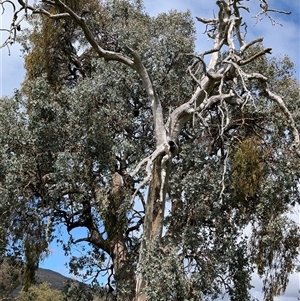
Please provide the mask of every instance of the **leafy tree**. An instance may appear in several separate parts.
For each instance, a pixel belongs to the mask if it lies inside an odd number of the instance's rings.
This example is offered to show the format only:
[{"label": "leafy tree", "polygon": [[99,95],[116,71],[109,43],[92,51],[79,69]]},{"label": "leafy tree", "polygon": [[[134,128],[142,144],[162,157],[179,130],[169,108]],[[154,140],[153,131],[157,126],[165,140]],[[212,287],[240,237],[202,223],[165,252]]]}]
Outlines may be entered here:
[{"label": "leafy tree", "polygon": [[29,301],[33,300],[40,301],[63,301],[64,299],[62,294],[60,291],[51,289],[49,284],[47,283],[42,283],[37,286],[33,286],[29,288],[26,292],[24,290],[20,292],[20,293],[16,299],[18,301]]},{"label": "leafy tree", "polygon": [[[25,289],[29,288],[40,258],[46,252],[50,242],[61,243],[67,254],[73,254],[69,264],[72,273],[96,278],[106,272],[108,293],[122,300],[197,300],[214,299],[226,293],[233,300],[250,300],[251,275],[256,267],[263,280],[266,301],[285,290],[290,273],[295,269],[300,245],[299,227],[286,216],[289,211],[299,200],[299,119],[299,84],[292,74],[293,65],[288,58],[268,59],[271,49],[263,47],[261,38],[248,42],[243,33],[246,27],[241,14],[249,9],[239,1],[217,1],[219,12],[213,19],[198,18],[206,27],[206,33],[214,42],[213,48],[198,54],[194,48],[195,32],[190,14],[173,11],[153,17],[148,16],[139,0],[75,1],[48,0],[32,5],[19,0],[5,46],[14,41],[24,12],[33,27],[18,38],[24,47],[27,76],[22,88],[12,99],[2,99],[0,114],[1,146],[1,227],[6,231],[3,239],[4,253],[9,251],[27,262]],[[65,242],[58,232],[63,224],[70,235],[69,241]],[[83,257],[77,257],[71,250],[74,245],[83,245]],[[272,12],[266,1],[262,1],[259,16]],[[74,231],[79,228],[86,229],[86,236],[78,237]],[[245,233],[246,227],[253,229],[250,238]],[[2,0],[1,5],[8,5],[14,2]]]},{"label": "leafy tree", "polygon": [[6,300],[8,301],[13,298],[11,297],[13,292],[22,282],[22,266],[21,262],[14,260],[14,258],[9,258],[7,257],[2,260],[1,259],[0,270],[0,300]]},{"label": "leafy tree", "polygon": [[85,301],[98,301],[107,300],[107,295],[104,289],[103,288],[95,287],[73,280],[68,280],[70,281],[67,281],[63,289],[63,295],[65,299],[65,300],[72,301],[80,300]]}]

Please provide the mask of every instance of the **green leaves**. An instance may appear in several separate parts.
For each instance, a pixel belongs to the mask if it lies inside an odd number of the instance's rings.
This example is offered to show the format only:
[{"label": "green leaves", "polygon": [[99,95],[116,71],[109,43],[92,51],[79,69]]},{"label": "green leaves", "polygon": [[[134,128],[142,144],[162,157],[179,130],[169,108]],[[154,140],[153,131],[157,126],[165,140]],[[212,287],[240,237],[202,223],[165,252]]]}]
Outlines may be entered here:
[{"label": "green leaves", "polygon": [[28,291],[22,291],[16,300],[19,301],[28,301],[32,300],[41,301],[60,301],[64,300],[63,295],[60,291],[52,289],[51,289],[49,284],[47,283],[43,283],[36,286],[31,287]]},{"label": "green leaves", "polygon": [[253,261],[258,265],[258,273],[262,278],[263,276],[265,300],[273,300],[273,296],[278,295],[285,291],[288,281],[288,276],[295,271],[296,266],[295,265],[294,259],[299,256],[299,245],[300,241],[299,234],[299,226],[293,221],[284,215],[280,216],[281,215],[273,216],[269,219],[267,219],[255,227],[252,237],[252,251]]}]

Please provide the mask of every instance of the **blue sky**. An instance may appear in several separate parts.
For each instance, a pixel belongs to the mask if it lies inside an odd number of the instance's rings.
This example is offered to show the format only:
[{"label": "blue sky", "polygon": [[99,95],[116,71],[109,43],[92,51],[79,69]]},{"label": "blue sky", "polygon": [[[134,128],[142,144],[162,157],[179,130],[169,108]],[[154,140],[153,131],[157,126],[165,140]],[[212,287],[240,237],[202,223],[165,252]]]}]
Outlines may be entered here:
[{"label": "blue sky", "polygon": [[[244,18],[248,23],[248,41],[258,37],[264,36],[264,46],[273,48],[273,55],[278,56],[289,55],[295,64],[298,78],[300,73],[299,66],[300,61],[299,57],[300,41],[299,43],[300,36],[299,32],[300,22],[299,0],[269,0],[269,6],[275,9],[282,9],[293,12],[290,16],[279,14],[271,14],[282,26],[279,25],[273,26],[267,17],[256,25],[256,19],[251,17],[259,12],[259,0],[250,0],[244,3],[250,7],[250,14],[246,13]],[[23,66],[23,61],[17,44],[10,47],[11,55],[8,55],[8,51],[5,48],[0,51],[0,97],[6,95],[11,96],[15,88],[19,88],[25,73]],[[204,17],[211,17],[213,12],[217,13],[217,7],[214,0],[145,0],[145,6],[147,11],[150,15],[154,15],[174,9],[185,11],[189,9],[192,13],[193,17],[199,16]],[[52,255],[42,263],[42,267],[51,269],[68,276],[68,271],[64,264],[67,260],[62,249],[54,244],[51,247]],[[277,298],[277,301],[293,301],[297,299],[299,286],[299,275],[296,274],[291,277],[289,286],[285,295]],[[197,33],[197,48],[199,52],[209,49],[212,44],[203,33],[205,29],[203,25],[196,21]],[[253,282],[256,288],[252,293],[262,300],[260,292],[261,288],[261,282],[255,274]],[[0,18],[0,27],[3,28],[10,24],[9,13],[9,9],[7,9],[6,14]],[[5,37],[4,33],[0,34],[0,45]]]},{"label": "blue sky", "polygon": [[[273,26],[267,17],[255,26],[256,19],[251,18],[259,12],[259,0],[250,0],[246,3],[250,8],[250,13],[245,13],[244,18],[248,23],[248,39],[250,40],[256,37],[265,36],[264,42],[265,46],[273,48],[273,55],[278,56],[288,54],[296,65],[297,75],[299,78],[299,61],[300,36],[299,31],[300,23],[299,0],[269,0],[270,7],[278,9],[282,9],[293,12],[290,16],[279,14],[272,14],[276,20],[284,26],[279,25]],[[0,51],[0,97],[4,95],[12,95],[15,88],[18,88],[24,77],[23,61],[17,44],[10,47],[11,55],[9,56],[6,47]],[[217,7],[214,0],[146,0],[145,3],[146,10],[152,15],[162,12],[166,12],[171,9],[175,9],[183,11],[190,10],[193,16],[211,17],[213,11],[217,14]],[[202,34],[206,28],[200,23],[196,21],[197,33],[197,47],[200,52],[211,47],[211,41],[208,41],[206,36]],[[0,27],[3,28],[11,23],[9,16],[9,7],[7,7],[5,16],[1,16],[0,23]],[[5,37],[5,33],[0,33],[0,43]]]}]

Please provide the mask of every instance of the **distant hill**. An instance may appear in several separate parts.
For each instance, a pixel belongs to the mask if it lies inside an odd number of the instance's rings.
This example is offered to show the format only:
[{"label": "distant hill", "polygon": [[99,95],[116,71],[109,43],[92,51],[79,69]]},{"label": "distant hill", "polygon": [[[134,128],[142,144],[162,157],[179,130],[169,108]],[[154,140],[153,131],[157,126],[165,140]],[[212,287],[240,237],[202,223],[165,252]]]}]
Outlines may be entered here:
[{"label": "distant hill", "polygon": [[71,279],[65,276],[64,276],[57,272],[47,269],[38,268],[37,275],[36,275],[38,283],[47,282],[51,284],[51,288],[54,289],[62,290],[66,282]]},{"label": "distant hill", "polygon": [[[70,281],[74,284],[75,282],[75,287],[84,288],[84,291],[88,293],[90,292],[91,293],[89,285],[83,283],[72,279],[62,275],[60,273],[47,269],[45,269],[39,268],[36,274],[37,285],[44,282],[48,282],[50,285],[51,289],[62,290],[65,286]],[[92,294],[94,298],[95,301],[97,301],[104,300],[103,297],[104,295],[105,300],[110,300],[114,300],[115,297],[114,293],[107,293],[104,288],[99,288],[98,292],[96,294],[95,290]],[[20,286],[19,286],[15,289],[11,295],[13,296],[11,297],[15,297],[18,295],[22,288],[21,284]]]}]

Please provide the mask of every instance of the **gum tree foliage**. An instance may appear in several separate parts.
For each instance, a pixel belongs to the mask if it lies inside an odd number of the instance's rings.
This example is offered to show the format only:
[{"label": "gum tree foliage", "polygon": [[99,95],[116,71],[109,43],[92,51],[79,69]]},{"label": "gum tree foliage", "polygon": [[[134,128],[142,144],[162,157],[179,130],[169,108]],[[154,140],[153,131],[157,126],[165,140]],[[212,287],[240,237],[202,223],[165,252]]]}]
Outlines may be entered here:
[{"label": "gum tree foliage", "polygon": [[[250,300],[251,276],[255,268],[263,279],[265,300],[271,300],[286,289],[289,274],[295,270],[299,249],[299,227],[286,215],[299,201],[299,116],[299,82],[292,77],[293,64],[286,56],[280,59],[270,58],[271,49],[263,46],[263,38],[247,41],[247,28],[241,15],[251,13],[245,0],[216,1],[217,15],[209,19],[198,17],[214,46],[203,53],[197,53],[194,47],[195,33],[190,12],[171,11],[152,18],[144,12],[142,2],[137,0],[77,1],[17,1],[1,0],[1,8],[12,5],[14,12],[11,27],[6,29],[7,39],[2,46],[8,47],[17,40],[23,45],[27,75],[22,88],[12,99],[2,99],[0,112],[1,144],[1,238],[2,254],[12,253],[26,261],[25,290],[30,286],[40,259],[47,251],[50,242],[57,242],[71,258],[69,265],[71,273],[97,278],[105,275],[107,292],[120,300],[205,300],[228,294],[231,300]],[[289,14],[269,7],[267,1],[260,1],[256,18],[269,17],[274,23],[273,12]],[[32,27],[22,32],[22,22],[25,17]],[[82,258],[73,253],[73,246],[82,248]],[[62,227],[69,233],[69,240],[65,242],[61,233]]]}]

